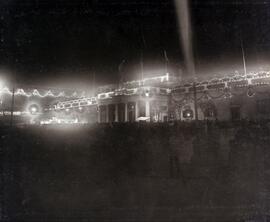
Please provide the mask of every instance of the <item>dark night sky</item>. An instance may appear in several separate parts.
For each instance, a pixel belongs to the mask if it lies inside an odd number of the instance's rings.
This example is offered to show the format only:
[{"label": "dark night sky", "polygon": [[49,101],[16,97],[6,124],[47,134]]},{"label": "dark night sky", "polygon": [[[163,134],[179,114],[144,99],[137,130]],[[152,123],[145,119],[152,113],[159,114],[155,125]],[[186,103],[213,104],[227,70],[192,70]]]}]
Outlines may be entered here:
[{"label": "dark night sky", "polygon": [[[116,82],[118,77],[118,67],[123,59],[127,61],[123,67],[128,79],[136,79],[139,73],[141,52],[143,51],[145,70],[164,69],[164,60],[163,51],[166,49],[172,71],[177,73],[183,64],[183,57],[178,35],[177,23],[173,0],[95,0],[91,1],[81,0],[46,0],[24,1],[7,0],[1,2],[0,29],[0,68],[15,73],[18,82],[28,84],[49,84],[61,82],[91,82],[92,74],[96,72],[96,78],[99,83],[109,83]],[[198,75],[205,75],[205,73],[218,74],[224,71],[232,72],[237,69],[241,70],[241,58],[240,35],[242,38],[246,52],[248,69],[261,67],[270,61],[270,1],[254,0],[215,0],[192,0],[191,6],[193,38],[196,67]]]}]

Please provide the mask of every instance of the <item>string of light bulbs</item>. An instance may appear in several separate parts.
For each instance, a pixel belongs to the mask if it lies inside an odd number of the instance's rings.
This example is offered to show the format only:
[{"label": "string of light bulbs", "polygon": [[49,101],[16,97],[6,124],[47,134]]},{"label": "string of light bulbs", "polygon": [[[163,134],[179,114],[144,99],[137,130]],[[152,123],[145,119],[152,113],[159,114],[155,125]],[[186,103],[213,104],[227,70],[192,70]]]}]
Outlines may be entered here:
[{"label": "string of light bulbs", "polygon": [[[79,93],[76,91],[70,94],[67,94],[67,93],[63,91],[58,93],[54,93],[50,90],[48,90],[43,93],[41,93],[38,89],[34,89],[30,91],[26,92],[24,89],[20,88],[19,88],[15,90],[14,95],[17,96],[24,96],[28,97],[37,96],[42,98],[47,97],[52,97],[59,98],[57,97],[74,98],[80,98],[85,97],[85,92]],[[11,95],[13,94],[11,90],[7,87],[3,87],[5,88],[0,89],[0,94],[6,94]]]}]

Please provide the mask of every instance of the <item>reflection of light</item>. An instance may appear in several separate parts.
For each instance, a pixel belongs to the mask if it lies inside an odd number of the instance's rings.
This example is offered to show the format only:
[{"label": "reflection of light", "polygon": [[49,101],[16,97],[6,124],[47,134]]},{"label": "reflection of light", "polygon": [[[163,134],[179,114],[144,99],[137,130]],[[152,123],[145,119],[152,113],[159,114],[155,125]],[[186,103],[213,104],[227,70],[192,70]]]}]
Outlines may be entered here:
[{"label": "reflection of light", "polygon": [[186,114],[188,118],[189,117],[192,115],[189,113]]}]

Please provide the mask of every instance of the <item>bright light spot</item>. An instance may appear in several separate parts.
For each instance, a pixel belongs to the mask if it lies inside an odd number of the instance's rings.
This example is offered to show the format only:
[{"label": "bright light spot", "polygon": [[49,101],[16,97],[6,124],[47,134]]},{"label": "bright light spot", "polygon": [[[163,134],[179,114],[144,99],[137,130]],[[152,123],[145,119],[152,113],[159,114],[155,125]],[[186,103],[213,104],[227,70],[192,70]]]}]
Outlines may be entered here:
[{"label": "bright light spot", "polygon": [[37,108],[35,107],[31,107],[31,113],[36,113],[37,112]]},{"label": "bright light spot", "polygon": [[71,110],[67,108],[67,109],[64,110],[67,112],[69,112]]},{"label": "bright light spot", "polygon": [[187,113],[187,117],[190,117],[190,113]]},{"label": "bright light spot", "polygon": [[33,115],[37,114],[39,109],[37,105],[35,104],[31,104],[33,105],[30,105],[28,109],[31,115]]},{"label": "bright light spot", "polygon": [[81,107],[79,107],[80,112],[83,108]]}]

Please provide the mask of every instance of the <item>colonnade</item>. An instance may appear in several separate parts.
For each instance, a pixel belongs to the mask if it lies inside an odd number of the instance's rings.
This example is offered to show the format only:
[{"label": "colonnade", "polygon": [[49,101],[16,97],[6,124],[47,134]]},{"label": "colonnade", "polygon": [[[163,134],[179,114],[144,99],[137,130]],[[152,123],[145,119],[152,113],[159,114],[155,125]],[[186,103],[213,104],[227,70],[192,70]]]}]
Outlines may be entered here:
[{"label": "colonnade", "polygon": [[[130,122],[135,121],[140,117],[140,111],[139,102],[137,101],[128,101],[130,102],[111,104],[103,104],[99,105],[98,120],[98,122]],[[149,117],[150,119],[150,103],[147,99],[146,101],[143,101],[144,105],[143,108],[146,109],[142,112],[146,115],[142,117]]]}]

